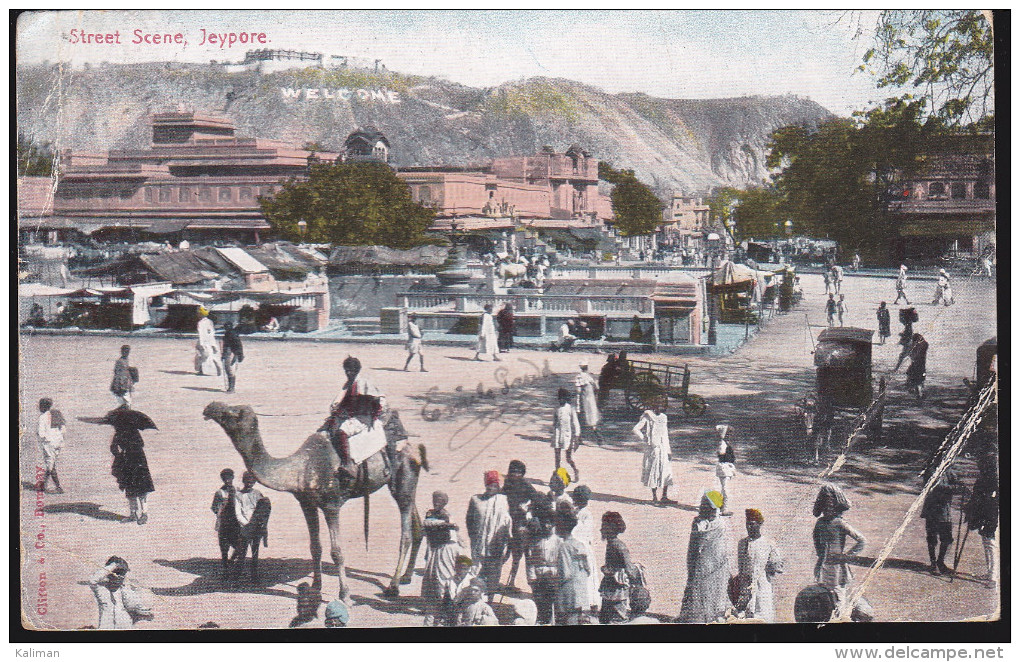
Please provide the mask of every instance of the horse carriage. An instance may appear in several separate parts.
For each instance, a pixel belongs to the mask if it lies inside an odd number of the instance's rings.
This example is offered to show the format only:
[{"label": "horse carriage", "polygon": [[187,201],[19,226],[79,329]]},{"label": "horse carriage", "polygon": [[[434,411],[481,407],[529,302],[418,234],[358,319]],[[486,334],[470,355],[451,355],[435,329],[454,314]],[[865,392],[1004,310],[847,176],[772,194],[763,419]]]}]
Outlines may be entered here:
[{"label": "horse carriage", "polygon": [[876,441],[880,438],[885,397],[885,379],[880,379],[877,396],[874,389],[872,374],[872,330],[850,327],[829,327],[820,332],[814,354],[816,373],[815,393],[801,400],[799,407],[804,417],[806,433],[814,442],[816,461],[821,447],[829,441],[838,415],[852,416],[850,437],[862,429],[867,431],[869,440]]},{"label": "horse carriage", "polygon": [[636,412],[651,408],[664,399],[668,410],[670,400],[679,403],[679,410],[684,416],[697,417],[705,413],[707,406],[704,397],[690,392],[691,371],[686,364],[682,367],[651,362],[624,359],[616,361],[607,374],[604,368],[600,386],[603,398],[607,397],[610,390],[622,390],[627,407]]}]

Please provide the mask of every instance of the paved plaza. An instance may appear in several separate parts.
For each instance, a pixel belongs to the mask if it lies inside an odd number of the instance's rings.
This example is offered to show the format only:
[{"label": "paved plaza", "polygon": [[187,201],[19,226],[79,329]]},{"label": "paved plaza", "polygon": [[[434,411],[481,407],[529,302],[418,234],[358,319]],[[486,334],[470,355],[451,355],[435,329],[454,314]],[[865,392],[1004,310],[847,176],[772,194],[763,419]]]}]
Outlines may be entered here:
[{"label": "paved plaza", "polygon": [[[435,489],[449,493],[451,516],[463,526],[469,496],[482,491],[482,473],[521,458],[542,490],[554,466],[549,441],[556,388],[570,385],[580,359],[589,359],[595,373],[606,359],[602,355],[524,350],[503,355],[503,363],[474,362],[472,347],[425,347],[427,373],[403,373],[404,353],[400,346],[287,341],[247,342],[236,393],[224,394],[221,379],[193,374],[194,341],[177,339],[22,335],[19,379],[22,430],[20,464],[22,488],[31,486],[41,456],[34,432],[37,399],[50,396],[68,420],[67,439],[59,467],[65,495],[21,491],[23,607],[32,627],[71,629],[96,624],[96,601],[83,581],[111,555],[123,556],[131,566],[130,579],[156,594],[155,619],[138,627],[192,628],[211,620],[226,628],[285,628],[295,612],[297,584],[311,579],[306,523],[293,496],[261,488],[272,500],[268,547],[261,551],[262,584],[236,586],[222,580],[211,502],[221,468],[230,467],[240,476],[244,464],[221,428],[200,414],[210,401],[254,407],[268,451],[279,458],[292,453],[321,423],[344,378],[339,363],[350,354],[358,357],[404,420],[414,442],[426,444],[432,471],[421,475],[416,503],[423,514]],[[743,508],[759,508],[787,563],[776,581],[777,619],[792,622],[794,595],[813,580],[812,503],[820,480],[794,406],[813,386],[812,340],[825,322],[822,277],[804,275],[804,301],[794,310],[771,320],[744,346],[726,357],[631,356],[638,359],[690,365],[693,391],[706,397],[709,411],[698,420],[669,415],[679,507],[655,507],[641,481],[642,452],[629,432],[636,421],[615,390],[608,403],[604,446],[583,445],[576,455],[582,483],[591,487],[593,515],[617,509],[629,524],[623,537],[634,560],[646,566],[654,615],[677,616],[685,583],[689,530],[702,489],[715,486],[715,424],[729,423],[736,446],[738,476],[732,482],[731,554],[743,533]],[[955,281],[955,306],[930,306],[934,282],[910,282],[907,290],[921,317],[915,328],[929,340],[928,392],[922,404],[903,389],[904,371],[889,376],[898,354],[896,306],[890,344],[874,347],[874,376],[888,375],[890,390],[883,443],[860,445],[832,479],[847,490],[854,505],[845,518],[868,539],[855,573],[860,579],[922,487],[917,475],[929,454],[964,411],[967,394],[961,380],[973,377],[975,347],[997,333],[994,281],[974,278]],[[866,594],[880,620],[956,620],[995,613],[999,592],[974,579],[985,570],[979,538],[970,536],[955,578],[929,575],[923,521],[915,518]],[[414,580],[395,600],[381,594],[397,561],[398,510],[386,492],[372,497],[369,544],[362,539],[362,503],[350,502],[341,513],[342,541],[352,594],[351,627],[421,626],[425,607],[420,597],[422,554]],[[129,509],[110,472],[112,428],[78,421],[79,417],[101,416],[116,405],[108,387],[120,344],[132,343],[132,362],[141,372],[134,407],[150,415],[160,429],[142,432],[156,491],[149,496],[149,522],[143,526],[120,522]],[[848,325],[876,328],[875,307],[895,299],[893,279],[848,275],[843,287],[849,306]],[[327,562],[322,597],[332,600],[338,587]],[[511,597],[497,599],[496,614],[505,622]],[[970,484],[974,466],[967,458],[959,465]],[[523,571],[516,586],[528,591]],[[36,608],[44,595],[45,616]]]}]

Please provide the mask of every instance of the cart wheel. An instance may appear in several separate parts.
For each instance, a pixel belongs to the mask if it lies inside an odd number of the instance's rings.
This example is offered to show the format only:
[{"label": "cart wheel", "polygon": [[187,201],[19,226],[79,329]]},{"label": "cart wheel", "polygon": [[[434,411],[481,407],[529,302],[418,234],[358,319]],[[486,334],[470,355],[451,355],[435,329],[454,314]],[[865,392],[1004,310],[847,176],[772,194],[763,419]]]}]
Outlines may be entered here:
[{"label": "cart wheel", "polygon": [[703,415],[707,408],[707,404],[705,400],[702,396],[695,394],[690,394],[684,400],[681,408],[684,415],[688,416],[697,417]]},{"label": "cart wheel", "polygon": [[637,373],[633,378],[626,394],[626,402],[632,411],[642,411],[653,406],[657,398],[664,396],[665,392],[660,381],[653,373]]}]

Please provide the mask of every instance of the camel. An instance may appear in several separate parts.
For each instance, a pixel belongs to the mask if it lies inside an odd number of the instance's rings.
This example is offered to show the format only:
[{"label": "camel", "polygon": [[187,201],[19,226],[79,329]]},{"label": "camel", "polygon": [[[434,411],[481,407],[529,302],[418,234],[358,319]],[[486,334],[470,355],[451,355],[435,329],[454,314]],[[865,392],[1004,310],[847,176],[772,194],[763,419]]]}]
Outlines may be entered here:
[{"label": "camel", "polygon": [[261,484],[268,488],[293,494],[302,509],[308,530],[313,567],[313,587],[322,590],[321,546],[318,511],[322,510],[329,531],[332,559],[336,565],[339,582],[339,598],[348,602],[350,593],[345,583],[346,571],[339,541],[339,511],[346,500],[364,498],[364,533],[367,548],[369,523],[369,496],[386,485],[399,508],[401,521],[400,551],[396,568],[384,595],[391,597],[399,596],[399,585],[410,583],[422,537],[421,521],[415,501],[419,472],[428,468],[424,445],[419,445],[417,458],[408,448],[394,453],[394,460],[387,475],[384,449],[365,460],[365,476],[341,488],[337,474],[339,459],[325,435],[321,433],[312,434],[291,456],[276,459],[267,453],[260,434],[256,415],[250,406],[229,406],[220,402],[213,402],[206,406],[203,415],[219,424],[231,440],[247,467]]}]

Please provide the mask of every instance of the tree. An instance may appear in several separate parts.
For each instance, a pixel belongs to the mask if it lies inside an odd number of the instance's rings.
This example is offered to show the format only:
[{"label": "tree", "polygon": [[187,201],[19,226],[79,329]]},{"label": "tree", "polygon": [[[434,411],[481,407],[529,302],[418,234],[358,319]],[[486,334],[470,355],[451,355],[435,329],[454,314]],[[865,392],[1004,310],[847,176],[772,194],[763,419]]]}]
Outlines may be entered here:
[{"label": "tree", "polygon": [[735,209],[733,228],[734,232],[738,238],[766,238],[777,237],[783,234],[784,230],[783,224],[785,220],[782,216],[779,206],[782,198],[776,189],[770,186],[763,186],[750,188],[739,192]]},{"label": "tree", "polygon": [[28,139],[23,133],[19,132],[17,139],[17,170],[18,176],[52,176],[54,156],[49,142],[38,144],[34,141]]},{"label": "tree", "polygon": [[[311,164],[307,180],[290,179],[273,198],[259,197],[263,213],[274,230],[286,239],[345,245],[382,245],[394,248],[404,249],[428,243],[429,239],[424,234],[434,218],[434,211],[413,202],[408,186],[386,164],[376,163]],[[299,224],[302,220],[307,224],[303,232]]]},{"label": "tree", "polygon": [[978,120],[991,112],[994,101],[993,50],[993,33],[989,15],[979,10],[885,10],[880,15],[874,37],[874,46],[866,51],[860,69],[877,74],[879,88],[912,88],[927,102],[929,112],[951,125]]},{"label": "tree", "polygon": [[788,126],[774,132],[766,164],[781,171],[773,177],[775,188],[782,197],[776,208],[778,215],[793,221],[799,232],[810,236],[835,238],[842,246],[883,258],[898,236],[887,215],[889,201],[899,192],[899,181],[912,175],[923,163],[923,155],[944,128],[938,120],[930,117],[922,122],[925,102],[892,99],[868,112],[855,113],[852,119],[838,118],[824,123],[814,132],[800,126]]},{"label": "tree", "polygon": [[623,236],[645,235],[655,231],[662,222],[662,213],[663,205],[651,190],[636,178],[633,170],[617,170],[607,163],[599,162],[599,178],[615,185],[611,195],[612,207],[615,219],[614,224]]}]

